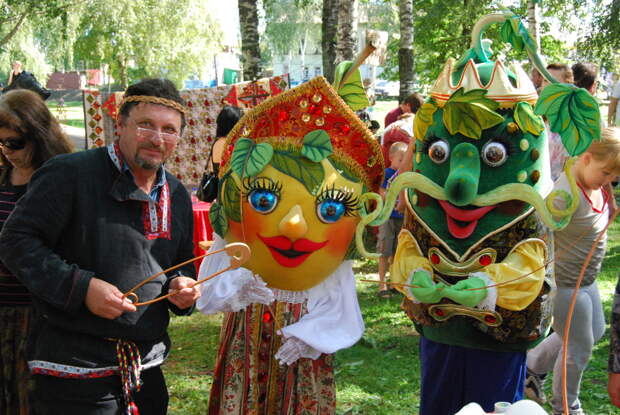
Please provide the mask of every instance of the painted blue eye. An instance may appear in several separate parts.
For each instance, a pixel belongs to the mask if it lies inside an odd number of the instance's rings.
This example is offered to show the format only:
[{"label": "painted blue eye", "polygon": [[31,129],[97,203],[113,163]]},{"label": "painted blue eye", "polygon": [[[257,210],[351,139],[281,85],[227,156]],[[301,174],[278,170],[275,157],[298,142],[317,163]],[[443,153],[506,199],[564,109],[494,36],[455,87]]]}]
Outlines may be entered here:
[{"label": "painted blue eye", "polygon": [[278,202],[278,198],[276,194],[268,190],[253,190],[248,196],[248,201],[252,207],[258,212],[263,214],[267,214],[272,212],[275,208]]},{"label": "painted blue eye", "polygon": [[337,221],[345,214],[346,210],[345,205],[341,202],[329,199],[324,201],[317,205],[317,214],[320,220],[326,223],[333,223]]}]

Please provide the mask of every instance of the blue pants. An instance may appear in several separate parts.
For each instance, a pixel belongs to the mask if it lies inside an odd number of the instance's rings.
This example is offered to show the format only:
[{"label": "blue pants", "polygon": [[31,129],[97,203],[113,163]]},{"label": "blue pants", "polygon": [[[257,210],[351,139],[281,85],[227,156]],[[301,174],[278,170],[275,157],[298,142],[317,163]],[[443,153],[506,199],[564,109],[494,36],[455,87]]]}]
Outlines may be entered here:
[{"label": "blue pants", "polygon": [[526,374],[526,352],[496,352],[452,346],[434,342],[421,336],[420,343],[421,377],[421,398],[420,415],[453,415],[469,402],[477,402],[486,412],[493,412],[495,402],[503,401],[512,402],[522,399]]}]

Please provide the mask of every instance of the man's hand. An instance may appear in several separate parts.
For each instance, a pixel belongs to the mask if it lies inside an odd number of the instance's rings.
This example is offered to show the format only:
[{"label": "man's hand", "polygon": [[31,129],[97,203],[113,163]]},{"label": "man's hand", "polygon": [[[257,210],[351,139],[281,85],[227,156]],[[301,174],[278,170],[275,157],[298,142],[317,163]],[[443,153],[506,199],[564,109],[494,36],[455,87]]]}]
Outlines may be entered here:
[{"label": "man's hand", "polygon": [[87,308],[94,314],[100,317],[108,319],[114,319],[120,316],[125,312],[136,312],[136,307],[126,298],[122,298],[123,294],[119,291],[117,287],[103,280],[93,277],[90,281],[86,295],[85,302]]},{"label": "man's hand", "polygon": [[170,285],[170,291],[178,290],[178,292],[167,299],[180,309],[185,309],[191,307],[197,299],[202,295],[198,287],[193,286],[196,281],[194,279],[187,277],[181,276],[173,279]]},{"label": "man's hand", "polygon": [[620,373],[609,373],[608,388],[608,393],[612,404],[620,409]]}]

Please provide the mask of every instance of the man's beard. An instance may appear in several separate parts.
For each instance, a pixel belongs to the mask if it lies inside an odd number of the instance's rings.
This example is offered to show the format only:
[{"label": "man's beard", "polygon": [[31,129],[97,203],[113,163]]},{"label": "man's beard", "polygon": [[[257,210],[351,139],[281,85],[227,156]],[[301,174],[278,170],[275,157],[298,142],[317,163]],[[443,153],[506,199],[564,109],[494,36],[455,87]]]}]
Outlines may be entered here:
[{"label": "man's beard", "polygon": [[[134,157],[134,161],[137,166],[143,169],[148,170],[156,170],[160,168],[163,164],[166,161],[164,160],[161,162],[151,162],[144,159],[139,156],[138,151]],[[157,150],[157,148],[153,147],[149,147],[149,149]],[[163,150],[162,153],[163,155]]]},{"label": "man's beard", "polygon": [[155,170],[159,169],[162,165],[164,163],[158,163],[150,162],[141,158],[139,155],[135,155],[134,161],[138,167],[139,167],[146,170]]}]

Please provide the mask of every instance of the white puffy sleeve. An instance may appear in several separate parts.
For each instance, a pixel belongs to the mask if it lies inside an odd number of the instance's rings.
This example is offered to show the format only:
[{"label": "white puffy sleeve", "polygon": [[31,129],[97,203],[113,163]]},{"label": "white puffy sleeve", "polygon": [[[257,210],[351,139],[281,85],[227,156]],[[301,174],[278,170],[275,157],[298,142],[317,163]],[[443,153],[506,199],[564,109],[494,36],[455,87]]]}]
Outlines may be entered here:
[{"label": "white puffy sleeve", "polygon": [[352,269],[352,261],[344,261],[337,270],[319,285],[309,290],[308,305],[308,312],[297,322],[282,328],[280,333],[286,338],[295,337],[320,352],[330,354],[353,345],[361,338],[364,330],[364,325],[356,294],[355,281]]},{"label": "white puffy sleeve", "polygon": [[[204,283],[201,287],[201,296],[196,303],[198,310],[205,314],[213,314],[219,312],[240,311],[252,302],[267,303],[273,301],[273,295],[260,278],[254,276],[250,270],[243,268],[238,268],[224,273]],[[204,257],[199,270],[199,280],[218,271],[230,266],[230,257],[224,252]],[[225,248],[226,241],[214,233],[214,242],[209,250],[211,252]]]}]

